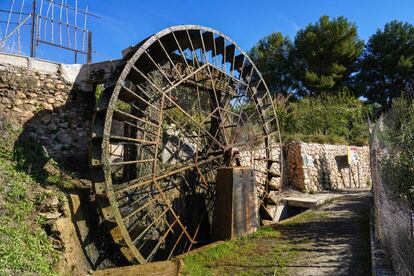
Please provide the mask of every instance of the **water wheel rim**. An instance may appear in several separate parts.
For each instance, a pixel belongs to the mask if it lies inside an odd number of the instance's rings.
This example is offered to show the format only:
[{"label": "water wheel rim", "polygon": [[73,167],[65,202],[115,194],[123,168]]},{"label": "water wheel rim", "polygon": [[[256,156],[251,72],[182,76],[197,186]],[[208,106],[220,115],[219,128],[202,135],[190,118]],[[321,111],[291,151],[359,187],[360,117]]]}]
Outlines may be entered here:
[{"label": "water wheel rim", "polygon": [[[135,245],[125,225],[115,196],[115,192],[112,183],[110,153],[110,135],[107,135],[111,130],[113,119],[114,108],[110,108],[115,105],[122,87],[122,81],[126,79],[134,65],[150,46],[161,38],[172,33],[179,31],[197,30],[201,32],[210,32],[228,41],[237,48],[237,49],[252,66],[251,72],[255,71],[258,75],[263,83],[267,94],[271,95],[263,78],[250,58],[234,41],[222,33],[213,29],[196,25],[181,25],[165,29],[153,35],[142,43],[135,53],[127,62],[118,78],[110,99],[108,105],[108,110],[106,110],[102,142],[102,165],[105,181],[105,196],[109,203],[105,208],[109,209],[114,221],[117,226],[113,228],[113,237],[116,236],[116,243],[121,244],[121,250],[126,257],[132,261],[137,261],[141,263],[147,262],[146,258],[140,252]],[[275,108],[272,104],[271,109],[276,121],[279,144],[281,140],[279,129],[279,123],[276,114]],[[264,139],[268,144],[269,133]],[[157,183],[157,179],[152,179],[152,183]],[[269,159],[269,152],[266,153]],[[282,163],[282,155],[281,160]]]}]

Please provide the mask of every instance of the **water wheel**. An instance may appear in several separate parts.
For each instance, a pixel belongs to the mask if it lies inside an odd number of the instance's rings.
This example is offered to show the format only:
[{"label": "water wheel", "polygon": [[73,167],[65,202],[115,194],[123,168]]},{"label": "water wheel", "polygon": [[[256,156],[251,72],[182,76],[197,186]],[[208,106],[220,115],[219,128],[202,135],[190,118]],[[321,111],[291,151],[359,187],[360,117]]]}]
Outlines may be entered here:
[{"label": "water wheel", "polygon": [[[210,238],[215,192],[215,178],[217,169],[224,166],[256,164],[256,172],[261,189],[259,195],[262,202],[271,189],[269,185],[277,176],[271,172],[272,165],[280,161],[282,156],[272,156],[271,146],[280,142],[278,123],[271,96],[261,75],[251,60],[230,38],[215,30],[198,26],[186,25],[168,28],[149,37],[127,52],[116,72],[106,84],[97,102],[93,123],[90,152],[90,158],[94,191],[103,217],[113,239],[128,260],[138,263],[167,259],[209,242]],[[255,154],[248,153],[253,148],[257,149]]]}]

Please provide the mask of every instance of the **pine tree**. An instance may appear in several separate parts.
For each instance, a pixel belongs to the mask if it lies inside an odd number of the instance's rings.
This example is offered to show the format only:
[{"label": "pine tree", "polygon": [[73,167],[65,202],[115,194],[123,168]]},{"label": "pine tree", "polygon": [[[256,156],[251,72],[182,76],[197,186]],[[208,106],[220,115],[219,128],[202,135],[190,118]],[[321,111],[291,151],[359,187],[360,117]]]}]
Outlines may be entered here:
[{"label": "pine tree", "polygon": [[371,36],[367,44],[361,65],[361,70],[358,77],[361,94],[367,98],[369,102],[380,104],[383,110],[390,108],[394,98],[398,97],[403,93],[414,94],[414,26],[410,24],[397,21],[392,21],[385,25],[383,30],[379,30]]},{"label": "pine tree", "polygon": [[277,32],[269,35],[259,41],[250,51],[250,56],[260,71],[268,86],[270,91],[274,94],[280,93],[284,95],[288,94],[292,90],[293,82],[290,72],[289,65],[289,54],[292,48],[292,43],[288,37],[284,37],[281,33]]},{"label": "pine tree", "polygon": [[308,25],[305,29],[299,31],[295,37],[294,46],[292,53],[292,59],[294,62],[294,69],[293,73],[298,84],[297,93],[302,96],[307,95],[319,95],[325,93],[333,93],[342,90],[350,79],[351,75],[355,72],[358,59],[361,55],[364,47],[364,42],[358,38],[356,25],[343,17],[333,18],[331,21],[328,16],[322,16],[317,23]]}]

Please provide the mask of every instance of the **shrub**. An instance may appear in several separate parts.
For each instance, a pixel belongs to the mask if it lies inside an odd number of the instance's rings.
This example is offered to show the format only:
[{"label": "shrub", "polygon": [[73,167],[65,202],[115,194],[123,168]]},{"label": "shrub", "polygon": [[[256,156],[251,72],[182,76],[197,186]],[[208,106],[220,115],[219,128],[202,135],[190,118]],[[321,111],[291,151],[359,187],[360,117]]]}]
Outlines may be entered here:
[{"label": "shrub", "polygon": [[414,105],[411,101],[404,98],[393,101],[392,109],[385,114],[384,119],[385,130],[381,133],[379,138],[383,142],[383,146],[387,149],[387,154],[381,163],[381,171],[382,177],[394,196],[399,199],[403,200],[409,204],[414,209],[414,121]]},{"label": "shrub", "polygon": [[300,100],[289,102],[284,102],[279,99],[275,101],[276,108],[284,141],[298,140],[306,142],[364,145],[368,144],[368,126],[366,122],[367,117],[370,113],[370,107],[364,106],[362,102],[345,91],[332,95],[324,95],[312,97],[306,97]]}]

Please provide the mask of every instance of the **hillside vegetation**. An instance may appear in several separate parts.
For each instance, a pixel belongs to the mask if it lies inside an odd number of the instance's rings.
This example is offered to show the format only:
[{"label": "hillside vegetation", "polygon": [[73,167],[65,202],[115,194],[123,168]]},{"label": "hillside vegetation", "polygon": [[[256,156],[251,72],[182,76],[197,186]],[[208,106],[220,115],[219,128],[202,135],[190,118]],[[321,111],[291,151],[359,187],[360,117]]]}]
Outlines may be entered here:
[{"label": "hillside vegetation", "polygon": [[341,144],[364,145],[368,144],[369,133],[367,120],[372,112],[369,106],[365,106],[362,102],[345,92],[331,95],[325,94],[319,96],[307,97],[299,101],[287,101],[286,97],[280,96],[275,100],[275,104],[282,134],[282,139],[284,142],[293,141],[298,141],[320,143]]},{"label": "hillside vegetation", "polygon": [[1,118],[0,129],[1,134],[0,141],[0,275],[25,275],[29,274],[46,275],[55,275],[53,268],[59,259],[59,252],[54,244],[52,239],[45,230],[47,218],[43,216],[40,212],[44,205],[44,201],[52,196],[56,196],[57,192],[45,188],[33,178],[33,176],[23,170],[21,164],[23,160],[16,157],[16,153],[13,148],[19,132]]},{"label": "hillside vegetation", "polygon": [[386,113],[384,117],[384,126],[385,130],[381,133],[379,138],[389,154],[381,161],[381,176],[390,189],[397,202],[401,200],[406,203],[414,210],[414,134],[414,104],[411,99],[401,98],[394,102],[391,110]]}]

